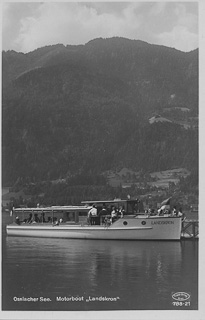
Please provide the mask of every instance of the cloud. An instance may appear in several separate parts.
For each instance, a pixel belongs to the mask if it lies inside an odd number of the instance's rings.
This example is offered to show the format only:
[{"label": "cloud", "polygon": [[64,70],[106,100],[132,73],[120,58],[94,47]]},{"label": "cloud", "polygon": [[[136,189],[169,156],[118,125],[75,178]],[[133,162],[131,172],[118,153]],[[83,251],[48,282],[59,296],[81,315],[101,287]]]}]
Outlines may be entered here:
[{"label": "cloud", "polygon": [[130,37],[134,36],[137,29],[142,22],[142,17],[133,12],[139,6],[134,3],[123,9],[123,13],[121,16],[117,15],[112,12],[101,12],[101,13],[91,6],[89,7],[83,4],[71,3],[61,3],[61,6],[57,3],[45,3],[38,8],[38,17],[23,17],[20,22],[21,23],[21,27],[19,31],[19,35],[15,40],[15,46],[20,48],[23,52],[33,50],[37,47],[40,47],[49,44],[61,43],[66,44],[83,44],[94,38],[101,37],[123,36]]},{"label": "cloud", "polygon": [[163,44],[163,45],[171,47],[176,48],[179,50],[188,52],[198,47],[198,38],[197,34],[190,32],[186,27],[182,26],[177,26],[173,28],[171,32],[166,32],[162,33],[155,38],[157,39],[159,44]]},{"label": "cloud", "polygon": [[[197,4],[191,8],[188,4],[184,3],[144,2],[92,2],[88,3],[66,2],[25,3],[10,3],[4,8],[3,35],[3,49],[7,50],[12,48],[17,51],[27,52],[46,45],[61,43],[65,45],[70,44],[83,44],[95,38],[101,37],[105,38],[115,36],[126,37],[132,39],[138,39],[153,43],[161,44],[174,47],[183,51],[192,50],[197,44],[197,14],[195,9]],[[190,37],[188,43],[184,43]]]},{"label": "cloud", "polygon": [[2,37],[2,41],[3,49],[6,50],[13,49],[18,51],[19,49],[18,42],[16,46],[15,42],[19,35],[20,31],[22,27],[22,21],[28,17],[32,17],[35,13],[37,7],[38,8],[39,7],[39,3],[23,3],[25,2],[20,3],[16,3],[4,2],[2,5]]},{"label": "cloud", "polygon": [[160,14],[163,14],[165,10],[168,3],[164,2],[158,2],[154,4],[153,3],[149,12],[149,16],[156,16]]},{"label": "cloud", "polygon": [[178,20],[177,23],[178,25],[186,27],[189,30],[195,33],[199,32],[198,31],[198,19],[197,15],[189,12],[184,4],[179,4],[176,8],[175,10],[176,16]]},{"label": "cloud", "polygon": [[161,32],[156,38],[158,42],[164,44],[162,45],[173,47],[183,51],[190,51],[198,47],[198,18],[197,14],[189,13],[185,4],[180,3],[175,7],[173,12],[175,16],[174,22],[170,31],[165,32]]}]

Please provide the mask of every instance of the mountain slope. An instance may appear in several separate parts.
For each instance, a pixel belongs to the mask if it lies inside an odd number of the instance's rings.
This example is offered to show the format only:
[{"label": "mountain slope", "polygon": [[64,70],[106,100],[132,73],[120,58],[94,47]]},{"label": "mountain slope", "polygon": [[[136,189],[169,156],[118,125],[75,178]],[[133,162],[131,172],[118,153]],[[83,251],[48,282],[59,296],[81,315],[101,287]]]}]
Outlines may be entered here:
[{"label": "mountain slope", "polygon": [[3,130],[3,181],[8,182],[14,182],[18,177],[29,176],[33,179],[51,179],[86,171],[99,172],[124,165],[146,170],[164,170],[171,167],[180,166],[192,167],[197,166],[198,138],[196,129],[185,130],[175,123],[169,124],[156,124],[150,125],[148,119],[157,110],[175,106],[184,106],[190,108],[192,114],[197,116],[198,104],[198,50],[187,53],[164,47],[151,45],[140,41],[133,41],[121,38],[99,39],[91,41],[84,46],[69,46],[57,45],[38,49],[33,52],[26,54],[11,52],[3,52],[3,104],[2,108]]}]

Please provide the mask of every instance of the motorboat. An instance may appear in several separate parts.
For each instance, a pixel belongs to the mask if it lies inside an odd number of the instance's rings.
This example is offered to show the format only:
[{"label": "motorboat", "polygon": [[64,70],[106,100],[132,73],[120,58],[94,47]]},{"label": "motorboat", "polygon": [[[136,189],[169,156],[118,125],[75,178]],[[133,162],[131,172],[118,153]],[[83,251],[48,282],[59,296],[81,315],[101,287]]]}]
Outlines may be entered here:
[{"label": "motorboat", "polygon": [[[79,239],[124,240],[181,240],[182,217],[165,214],[162,215],[158,213],[154,214],[144,213],[141,201],[137,199],[133,200],[129,199],[124,200],[118,199],[113,200],[95,201],[84,201],[78,206],[58,206],[27,208],[14,208],[12,214],[13,223],[6,225],[7,236],[39,237],[56,238]],[[94,217],[92,225],[89,220],[89,213],[94,206],[98,214]],[[117,213],[112,217],[112,208]]]}]

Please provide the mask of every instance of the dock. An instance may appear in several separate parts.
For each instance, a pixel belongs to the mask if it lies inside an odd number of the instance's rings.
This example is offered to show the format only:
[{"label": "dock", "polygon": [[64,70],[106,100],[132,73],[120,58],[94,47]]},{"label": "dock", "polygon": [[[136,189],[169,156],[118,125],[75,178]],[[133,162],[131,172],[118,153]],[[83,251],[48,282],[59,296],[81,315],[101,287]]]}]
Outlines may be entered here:
[{"label": "dock", "polygon": [[181,238],[184,239],[198,239],[199,235],[199,221],[197,220],[189,220],[185,219],[182,223],[182,227]]}]

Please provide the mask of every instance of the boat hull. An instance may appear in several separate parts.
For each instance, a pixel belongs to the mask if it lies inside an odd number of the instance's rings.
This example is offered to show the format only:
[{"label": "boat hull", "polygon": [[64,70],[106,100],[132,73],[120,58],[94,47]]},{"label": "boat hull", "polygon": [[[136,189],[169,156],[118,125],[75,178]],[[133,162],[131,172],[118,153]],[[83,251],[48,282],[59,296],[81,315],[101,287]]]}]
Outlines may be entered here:
[{"label": "boat hull", "polygon": [[75,225],[63,224],[59,225],[45,224],[34,224],[30,225],[26,224],[19,225],[13,224],[7,226],[7,234],[10,236],[41,237],[54,238],[81,239],[90,239],[113,240],[180,240],[181,236],[181,218],[165,218],[161,217],[147,218],[136,218],[123,218],[118,220],[110,226],[101,226]]}]

